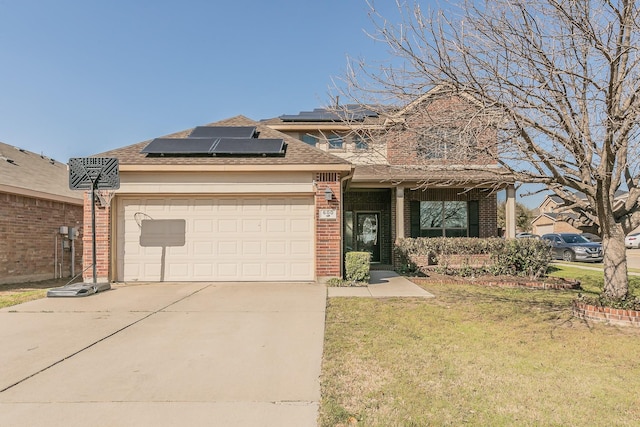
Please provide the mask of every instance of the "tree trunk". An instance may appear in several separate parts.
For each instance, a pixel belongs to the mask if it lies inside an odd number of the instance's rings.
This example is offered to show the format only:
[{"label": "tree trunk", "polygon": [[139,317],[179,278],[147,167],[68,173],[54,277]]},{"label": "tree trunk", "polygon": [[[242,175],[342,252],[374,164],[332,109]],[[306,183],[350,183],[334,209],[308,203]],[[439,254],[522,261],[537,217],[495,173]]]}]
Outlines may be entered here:
[{"label": "tree trunk", "polygon": [[620,224],[609,224],[608,230],[603,232],[604,270],[604,284],[603,295],[612,299],[621,299],[627,296],[628,292],[628,278],[626,252],[624,241],[625,235]]}]

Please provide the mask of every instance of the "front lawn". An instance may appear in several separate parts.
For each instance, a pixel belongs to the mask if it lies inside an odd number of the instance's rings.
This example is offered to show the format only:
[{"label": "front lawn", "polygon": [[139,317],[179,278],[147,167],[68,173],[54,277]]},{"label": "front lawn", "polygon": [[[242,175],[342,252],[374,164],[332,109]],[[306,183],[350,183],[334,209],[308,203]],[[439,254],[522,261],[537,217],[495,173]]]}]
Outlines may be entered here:
[{"label": "front lawn", "polygon": [[[636,426],[640,418],[640,330],[587,323],[571,316],[571,305],[578,292],[487,287],[463,284],[427,284],[422,286],[435,295],[433,299],[400,299],[333,298],[328,301],[324,356],[321,382],[322,392],[320,425],[405,426],[447,425],[510,426],[570,425],[575,426]],[[588,292],[598,292],[598,272],[555,266],[554,275],[582,280]],[[633,287],[636,292],[640,287],[640,278],[634,278]]]}]

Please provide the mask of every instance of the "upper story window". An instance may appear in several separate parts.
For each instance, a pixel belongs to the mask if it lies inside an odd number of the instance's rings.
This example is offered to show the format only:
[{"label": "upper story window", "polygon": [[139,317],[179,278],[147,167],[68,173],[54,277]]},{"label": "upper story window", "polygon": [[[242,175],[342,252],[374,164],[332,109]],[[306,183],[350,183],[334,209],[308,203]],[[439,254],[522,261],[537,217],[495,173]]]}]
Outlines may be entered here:
[{"label": "upper story window", "polygon": [[311,146],[316,146],[317,138],[316,136],[309,134],[303,134],[301,140],[302,138],[302,141]]},{"label": "upper story window", "polygon": [[366,137],[361,135],[356,135],[354,138],[354,144],[355,150],[360,151],[365,151],[369,149],[369,138]]},{"label": "upper story window", "polygon": [[344,141],[342,137],[336,134],[329,134],[327,137],[328,145],[329,149],[343,149],[344,147]]},{"label": "upper story window", "polygon": [[476,160],[478,154],[475,139],[469,132],[465,132],[463,129],[451,127],[436,127],[438,128],[421,129],[417,139],[417,154],[423,158],[432,160]]}]

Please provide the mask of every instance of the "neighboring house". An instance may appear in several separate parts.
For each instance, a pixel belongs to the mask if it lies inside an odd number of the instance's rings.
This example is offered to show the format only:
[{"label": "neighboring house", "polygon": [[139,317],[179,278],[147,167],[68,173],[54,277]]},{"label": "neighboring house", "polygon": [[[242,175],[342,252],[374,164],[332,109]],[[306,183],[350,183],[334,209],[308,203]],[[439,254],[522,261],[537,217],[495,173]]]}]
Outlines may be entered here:
[{"label": "neighboring house", "polygon": [[[348,162],[244,117],[236,117],[103,153],[96,156],[119,158],[120,186],[108,207],[100,209],[96,217],[97,251],[97,276],[99,280],[138,281],[313,281],[318,278],[339,276],[341,272],[341,185],[352,173],[352,165]],[[90,248],[90,231],[88,226],[84,246]],[[84,253],[86,265],[91,263],[91,250]],[[84,209],[89,210],[88,199]]]},{"label": "neighboring house", "polygon": [[[80,273],[82,254],[82,239],[70,240],[68,231],[73,228],[81,233],[83,220],[83,193],[70,190],[67,166],[50,158],[9,145],[0,142],[0,240],[3,244],[0,248],[0,284],[42,280],[70,276],[72,271]],[[75,263],[71,263],[71,249],[73,245],[75,255]]]},{"label": "neighboring house", "polygon": [[[578,210],[567,208],[563,199],[556,195],[548,195],[541,203],[539,207],[539,215],[532,220],[532,229],[534,234],[541,235],[549,233],[581,233],[586,232],[599,235],[598,226],[584,215],[580,215]],[[621,203],[626,198],[627,192],[618,190],[615,195],[616,201]],[[586,196],[581,193],[576,193],[580,199],[586,200]]]},{"label": "neighboring house", "polygon": [[330,153],[348,160],[354,164],[354,174],[345,181],[343,201],[343,251],[369,251],[372,255],[372,262],[387,266],[396,264],[399,260],[394,251],[394,241],[401,237],[436,236],[492,237],[498,235],[496,189],[507,188],[507,237],[515,237],[515,195],[512,178],[501,170],[485,148],[495,136],[490,128],[470,133],[473,137],[465,138],[460,136],[455,118],[459,111],[473,108],[465,99],[432,91],[417,102],[401,110],[388,112],[384,115],[355,106],[346,106],[341,110],[318,109],[293,115],[286,115],[264,121],[270,127]]}]

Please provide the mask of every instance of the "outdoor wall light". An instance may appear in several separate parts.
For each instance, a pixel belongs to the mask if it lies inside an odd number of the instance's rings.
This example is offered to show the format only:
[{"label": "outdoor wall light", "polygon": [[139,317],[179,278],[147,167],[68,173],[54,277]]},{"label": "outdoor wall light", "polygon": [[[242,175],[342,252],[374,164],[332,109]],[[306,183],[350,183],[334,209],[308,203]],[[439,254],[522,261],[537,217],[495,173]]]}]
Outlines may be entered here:
[{"label": "outdoor wall light", "polygon": [[334,196],[333,190],[332,192],[331,188],[327,187],[325,190],[324,195],[325,193],[325,200],[329,201],[333,199],[333,194]]}]

